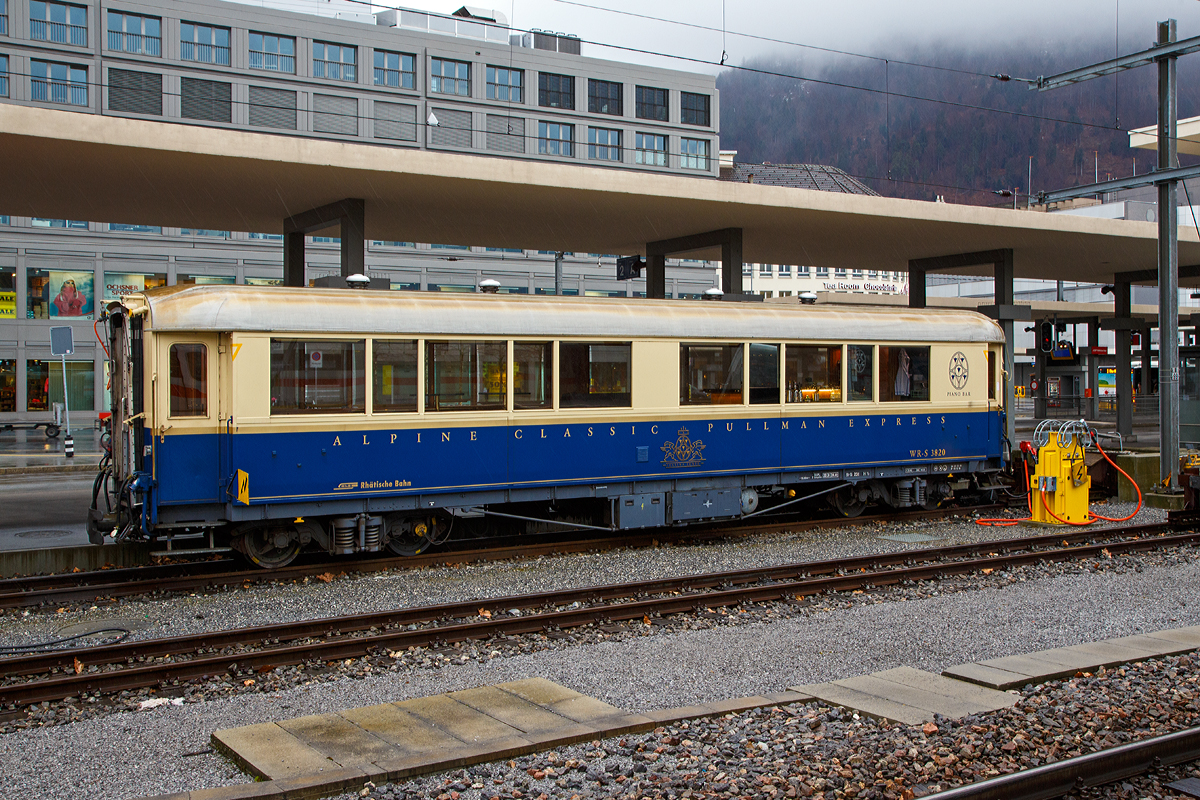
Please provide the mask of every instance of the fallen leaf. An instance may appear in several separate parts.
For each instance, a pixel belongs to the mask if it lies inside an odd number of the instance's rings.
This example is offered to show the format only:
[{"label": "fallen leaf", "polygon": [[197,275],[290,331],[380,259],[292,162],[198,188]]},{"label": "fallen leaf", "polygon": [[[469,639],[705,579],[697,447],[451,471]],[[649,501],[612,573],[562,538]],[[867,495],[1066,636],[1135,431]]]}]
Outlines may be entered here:
[{"label": "fallen leaf", "polygon": [[994,568],[985,568],[981,570],[981,572],[986,575],[992,574],[994,570]]},{"label": "fallen leaf", "polygon": [[481,617],[486,619],[490,619],[492,615],[490,611],[486,609],[482,608],[478,612]]},{"label": "fallen leaf", "polygon": [[314,576],[319,580],[323,582],[330,583],[334,580],[334,574],[327,572]]},{"label": "fallen leaf", "polygon": [[82,662],[78,658],[74,658],[74,670],[77,675],[82,673],[84,666]]},{"label": "fallen leaf", "polygon": [[72,570],[73,573],[77,573],[82,572],[81,568],[75,566]]},{"label": "fallen leaf", "polygon": [[66,609],[64,608],[58,608],[56,612],[57,614],[61,614],[65,613]]},{"label": "fallen leaf", "polygon": [[649,617],[644,615],[643,619],[643,623],[648,626],[651,625],[651,621]]},{"label": "fallen leaf", "polygon": [[1112,558],[1112,554],[1110,552],[1107,548],[1105,548],[1101,551],[1105,558]]},{"label": "fallen leaf", "polygon": [[248,687],[255,684],[255,680],[253,679],[247,679],[243,681],[243,686]]}]

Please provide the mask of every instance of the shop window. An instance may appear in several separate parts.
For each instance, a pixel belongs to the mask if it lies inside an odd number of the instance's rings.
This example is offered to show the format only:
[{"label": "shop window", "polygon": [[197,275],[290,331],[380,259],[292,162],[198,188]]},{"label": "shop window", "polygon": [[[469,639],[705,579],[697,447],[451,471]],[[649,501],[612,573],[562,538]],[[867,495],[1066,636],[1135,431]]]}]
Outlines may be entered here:
[{"label": "shop window", "polygon": [[365,341],[287,340],[271,339],[271,405],[273,414],[339,413],[365,413]]},{"label": "shop window", "polygon": [[553,347],[551,342],[516,342],[514,346],[513,368],[514,402],[514,409],[547,409],[552,407],[552,398]]},{"label": "shop window", "polygon": [[842,381],[842,350],[840,346],[817,346],[787,345],[785,359],[785,378],[787,389],[786,402],[840,402]]},{"label": "shop window", "polygon": [[849,345],[847,349],[848,371],[848,389],[850,401],[873,401],[873,346],[865,345]]},{"label": "shop window", "polygon": [[504,410],[507,405],[507,343],[502,341],[447,341],[426,343],[426,411]]},{"label": "shop window", "polygon": [[119,273],[105,271],[104,276],[104,282],[103,301],[105,305],[114,301],[122,301],[126,296],[143,292],[147,290],[167,285],[167,275],[163,273]]},{"label": "shop window", "polygon": [[256,286],[283,286],[283,280],[279,278],[249,277],[245,277],[245,285]]},{"label": "shop window", "polygon": [[0,268],[0,320],[7,319],[16,319],[15,269],[9,268]]},{"label": "shop window", "polygon": [[94,272],[88,271],[46,270],[28,269],[27,274],[27,319],[45,319],[61,317],[90,318],[94,309]]},{"label": "shop window", "polygon": [[6,359],[8,360],[0,360],[0,413],[10,413],[16,411],[16,360]]},{"label": "shop window", "polygon": [[750,348],[750,404],[776,404],[780,403],[779,368],[780,344],[751,343]]},{"label": "shop window", "polygon": [[917,346],[879,346],[880,375],[879,398],[881,402],[926,401],[930,400],[929,376],[930,348]]},{"label": "shop window", "polygon": [[631,343],[599,342],[594,343],[562,342],[560,346],[560,408],[631,407]]},{"label": "shop window", "polygon": [[177,275],[176,282],[177,285],[231,285],[235,284],[236,280],[235,276],[205,275]]},{"label": "shop window", "polygon": [[741,404],[743,396],[743,345],[697,345],[681,344],[680,349],[680,405],[708,405]]},{"label": "shop window", "polygon": [[416,340],[375,340],[372,345],[373,371],[373,411],[378,412],[415,412],[417,408],[418,386],[417,381],[418,347]]},{"label": "shop window", "polygon": [[[56,360],[29,360],[26,367],[27,393],[27,411],[51,411],[54,403],[62,403],[64,386],[63,375],[63,362]],[[94,411],[94,366],[92,361],[66,361],[66,380],[70,411]]]},{"label": "shop window", "polygon": [[200,343],[172,344],[169,349],[170,409],[169,417],[207,417],[207,347]]}]

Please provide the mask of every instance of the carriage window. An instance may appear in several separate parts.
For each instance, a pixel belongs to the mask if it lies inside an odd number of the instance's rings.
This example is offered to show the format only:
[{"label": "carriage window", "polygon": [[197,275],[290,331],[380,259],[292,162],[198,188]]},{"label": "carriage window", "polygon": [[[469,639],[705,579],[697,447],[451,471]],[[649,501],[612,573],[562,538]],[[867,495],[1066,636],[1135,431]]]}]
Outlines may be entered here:
[{"label": "carriage window", "polygon": [[562,342],[560,346],[560,408],[617,407],[631,407],[631,344],[618,342],[588,343]]},{"label": "carriage window", "polygon": [[849,345],[847,349],[848,371],[848,389],[850,401],[873,401],[873,346],[865,345]]},{"label": "carriage window", "polygon": [[273,414],[340,413],[365,413],[365,341],[289,340],[271,339],[271,405]]},{"label": "carriage window", "polygon": [[398,341],[374,340],[372,345],[373,395],[373,411],[378,412],[411,412],[417,410],[417,367],[418,359],[417,342],[413,340]]},{"label": "carriage window", "polygon": [[514,347],[513,369],[514,409],[546,409],[552,407],[552,384],[553,348],[551,342],[515,342]]},{"label": "carriage window", "polygon": [[879,391],[881,402],[909,401],[926,401],[930,400],[929,377],[930,347],[898,346],[879,346],[879,357],[881,373]]},{"label": "carriage window", "polygon": [[779,358],[780,344],[771,344],[751,343],[750,348],[750,404],[776,404],[780,403],[779,380]]},{"label": "carriage window", "polygon": [[507,343],[503,341],[449,341],[447,342],[426,342],[426,411],[489,410],[504,410],[507,406]]},{"label": "carriage window", "polygon": [[695,345],[681,344],[680,404],[688,405],[742,404],[743,391],[743,349],[742,345]]},{"label": "carriage window", "polygon": [[169,349],[170,405],[169,416],[175,417],[207,416],[207,350],[204,344],[172,344]]},{"label": "carriage window", "polygon": [[812,346],[788,345],[786,349],[785,368],[786,374],[787,402],[840,402],[842,398],[842,346]]}]

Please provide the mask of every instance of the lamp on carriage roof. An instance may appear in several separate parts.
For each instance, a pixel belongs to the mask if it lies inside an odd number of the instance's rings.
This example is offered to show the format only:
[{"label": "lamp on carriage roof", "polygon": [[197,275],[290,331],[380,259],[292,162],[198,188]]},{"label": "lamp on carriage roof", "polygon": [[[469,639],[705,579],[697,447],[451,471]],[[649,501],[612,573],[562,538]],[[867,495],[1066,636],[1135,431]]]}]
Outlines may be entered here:
[{"label": "lamp on carriage roof", "polygon": [[484,293],[497,294],[500,287],[500,282],[494,279],[485,279],[479,282],[479,290]]},{"label": "lamp on carriage roof", "polygon": [[811,291],[806,291],[798,293],[798,298],[802,304],[811,305],[816,304],[818,297],[816,293]]},{"label": "lamp on carriage roof", "polygon": [[723,295],[723,291],[715,286],[706,290],[703,294],[703,299],[708,300],[720,300]]},{"label": "lamp on carriage roof", "polygon": [[362,290],[368,289],[371,284],[371,279],[361,273],[348,276],[345,279],[347,287],[351,289]]}]

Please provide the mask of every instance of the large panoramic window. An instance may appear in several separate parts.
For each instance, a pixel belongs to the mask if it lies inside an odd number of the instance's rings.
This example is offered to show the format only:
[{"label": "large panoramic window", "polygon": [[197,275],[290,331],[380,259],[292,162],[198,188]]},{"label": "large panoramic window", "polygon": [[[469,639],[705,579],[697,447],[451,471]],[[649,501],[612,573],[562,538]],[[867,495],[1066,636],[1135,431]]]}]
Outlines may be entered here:
[{"label": "large panoramic window", "polygon": [[[63,365],[60,360],[27,360],[26,365],[26,411],[51,411],[54,403],[63,403],[64,380]],[[66,361],[66,376],[67,406],[70,411],[93,411],[95,402],[94,391],[94,362],[90,361]]]},{"label": "large panoramic window", "polygon": [[560,347],[560,408],[631,407],[631,344],[626,342],[561,342]]},{"label": "large panoramic window", "polygon": [[929,376],[930,348],[926,346],[880,346],[879,351],[880,375],[879,396],[880,402],[905,401],[926,401],[930,399]]},{"label": "large panoramic window", "polygon": [[796,345],[788,344],[785,353],[785,364],[786,402],[840,402],[842,390],[842,346],[816,345]]},{"label": "large panoramic window", "polygon": [[271,414],[365,413],[365,341],[295,340],[271,339]]},{"label": "large panoramic window", "polygon": [[169,350],[170,405],[169,416],[174,417],[207,416],[207,349],[205,345],[197,343],[172,344]]},{"label": "large panoramic window", "polygon": [[426,411],[504,410],[507,405],[507,343],[503,341],[445,341],[426,343]]},{"label": "large panoramic window", "polygon": [[183,60],[228,66],[230,65],[230,28],[220,27],[188,22],[181,22],[181,49],[180,56]]},{"label": "large panoramic window", "polygon": [[418,346],[416,340],[374,340],[372,348],[373,394],[373,412],[411,412],[417,410],[418,388],[417,380]]},{"label": "large panoramic window", "polygon": [[680,405],[702,405],[741,404],[743,396],[743,346],[739,344],[733,345],[703,345],[680,344]]},{"label": "large panoramic window", "polygon": [[549,342],[514,342],[513,369],[514,408],[518,410],[525,409],[547,409],[552,407],[553,345]]}]

